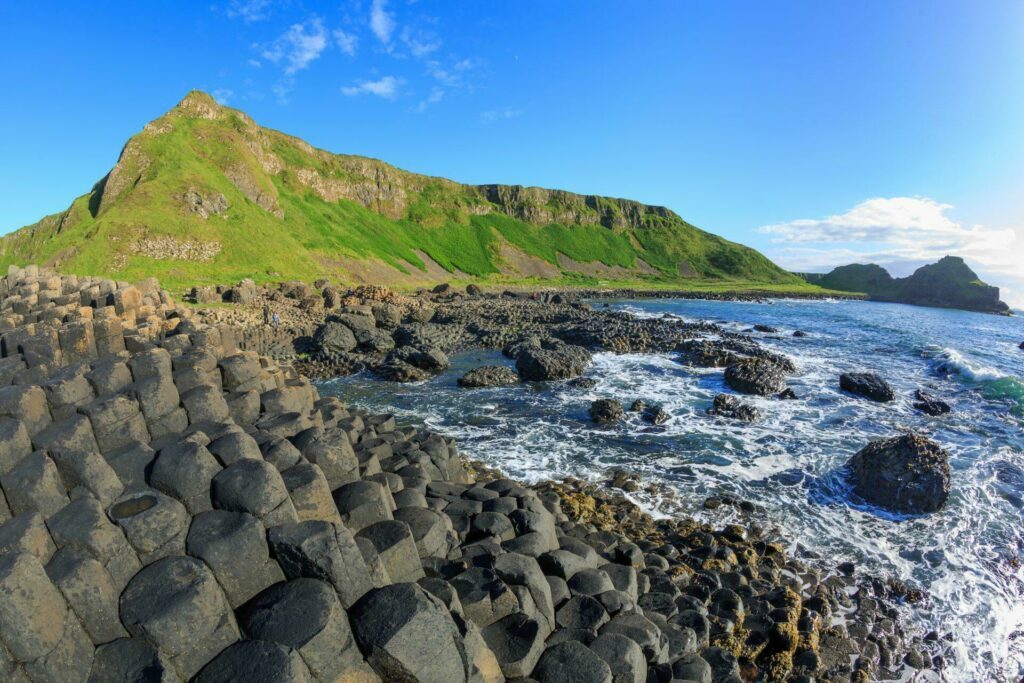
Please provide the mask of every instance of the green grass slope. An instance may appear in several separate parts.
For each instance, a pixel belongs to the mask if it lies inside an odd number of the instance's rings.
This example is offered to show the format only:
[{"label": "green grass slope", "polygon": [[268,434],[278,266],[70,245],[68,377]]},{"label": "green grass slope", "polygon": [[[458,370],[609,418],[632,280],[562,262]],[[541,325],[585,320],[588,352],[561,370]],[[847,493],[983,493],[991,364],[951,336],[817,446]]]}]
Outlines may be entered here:
[{"label": "green grass slope", "polygon": [[[476,186],[410,173],[371,158],[325,153],[294,137],[260,127],[243,113],[217,104],[210,96],[196,91],[129,140],[112,172],[67,209],[0,239],[0,264],[46,263],[74,273],[103,275],[128,280],[154,275],[170,286],[233,281],[250,276],[258,281],[328,277],[342,282],[370,278],[384,285],[447,279],[470,279],[493,282],[531,282],[540,278],[563,284],[594,284],[600,281],[666,286],[809,291],[815,289],[755,251],[695,228],[667,209],[630,201],[518,186]],[[506,258],[510,250],[540,267],[537,274],[520,270]]]},{"label": "green grass slope", "polygon": [[999,299],[999,288],[983,283],[961,257],[945,256],[936,263],[923,266],[906,278],[894,278],[883,268],[875,264],[855,264],[838,267],[816,281],[818,285],[834,290],[863,293],[875,300],[945,308],[952,308],[991,313],[1009,314],[1009,307]]}]

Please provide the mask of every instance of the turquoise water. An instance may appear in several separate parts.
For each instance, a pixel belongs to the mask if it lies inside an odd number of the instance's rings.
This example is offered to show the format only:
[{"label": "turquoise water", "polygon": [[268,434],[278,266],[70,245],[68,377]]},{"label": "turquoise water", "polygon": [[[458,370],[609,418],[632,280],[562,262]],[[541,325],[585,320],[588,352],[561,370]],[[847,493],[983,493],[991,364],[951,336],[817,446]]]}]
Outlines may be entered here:
[{"label": "turquoise water", "polygon": [[[739,332],[758,322],[780,328],[777,335],[751,333],[761,344],[790,355],[800,368],[790,382],[801,401],[748,398],[763,413],[760,422],[747,424],[708,417],[705,412],[715,394],[725,390],[721,370],[686,368],[667,354],[597,355],[587,375],[600,381],[596,389],[584,391],[558,384],[469,391],[454,383],[465,370],[484,363],[512,363],[495,352],[466,353],[454,358],[451,371],[419,385],[393,385],[359,375],[326,382],[321,390],[376,410],[387,410],[456,437],[464,454],[498,465],[511,476],[530,480],[568,475],[599,479],[610,466],[630,469],[672,491],[672,497],[638,492],[634,500],[654,513],[671,514],[679,508],[721,525],[733,512],[696,512],[708,495],[727,494],[756,502],[770,525],[793,542],[793,552],[810,551],[834,564],[851,559],[867,572],[892,574],[926,588],[930,599],[905,614],[923,632],[934,629],[953,638],[950,680],[1018,680],[1024,668],[1024,571],[1016,558],[1024,554],[1024,352],[1016,347],[1024,338],[1024,319],[888,304],[842,301],[779,301],[764,303],[661,300],[611,303],[640,317],[673,314],[689,319],[715,320]],[[871,439],[892,435],[907,427],[926,434],[949,450],[954,492],[942,512],[922,518],[897,518],[851,501],[840,467]],[[590,401],[604,396],[628,404],[637,398],[660,404],[674,417],[659,429],[632,417],[611,429],[595,429],[586,418]],[[899,396],[895,404],[877,404],[840,393],[837,375],[847,370],[872,370],[888,378]],[[954,405],[954,414],[934,419],[912,409],[912,392],[919,387]],[[794,339],[797,328],[810,336]]]}]

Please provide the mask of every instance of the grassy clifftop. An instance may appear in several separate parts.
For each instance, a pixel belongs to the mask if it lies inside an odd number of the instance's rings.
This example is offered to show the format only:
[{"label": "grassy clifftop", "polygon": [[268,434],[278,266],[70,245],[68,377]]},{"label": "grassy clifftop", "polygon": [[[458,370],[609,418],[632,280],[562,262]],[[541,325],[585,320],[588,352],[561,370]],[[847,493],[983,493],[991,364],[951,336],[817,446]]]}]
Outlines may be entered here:
[{"label": "grassy clifftop", "polygon": [[67,209],[0,239],[0,264],[38,262],[85,274],[102,274],[129,280],[155,274],[170,285],[230,281],[249,276],[257,280],[330,277],[342,281],[369,281],[400,285],[452,279],[593,284],[597,280],[661,285],[799,289],[810,287],[755,251],[695,228],[667,209],[631,201],[536,188],[493,185],[473,186],[404,171],[375,159],[324,152],[299,139],[259,126],[243,112],[218,105],[209,95],[195,91],[128,141],[112,171]]},{"label": "grassy clifftop", "polygon": [[894,278],[883,268],[875,264],[856,264],[839,267],[815,282],[821,286],[835,290],[864,293],[874,300],[993,313],[1009,314],[1009,307],[999,299],[999,288],[983,283],[962,258],[947,255],[937,262],[917,269],[911,276],[904,278]]}]

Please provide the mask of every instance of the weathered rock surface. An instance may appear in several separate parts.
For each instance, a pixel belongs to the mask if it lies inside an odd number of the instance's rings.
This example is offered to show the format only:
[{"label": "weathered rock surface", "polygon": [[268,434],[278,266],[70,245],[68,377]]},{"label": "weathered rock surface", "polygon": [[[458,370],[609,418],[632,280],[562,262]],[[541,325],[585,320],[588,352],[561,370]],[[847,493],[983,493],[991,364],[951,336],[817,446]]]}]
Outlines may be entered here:
[{"label": "weathered rock surface", "polygon": [[734,390],[741,393],[766,396],[778,393],[786,388],[785,371],[783,367],[769,359],[753,357],[739,360],[727,366],[725,372],[725,383]]},{"label": "weathered rock surface", "polygon": [[877,374],[866,372],[844,373],[840,375],[840,388],[850,393],[864,397],[877,402],[887,402],[895,400],[895,393],[889,384]]},{"label": "weathered rock surface", "polygon": [[460,386],[469,388],[492,387],[509,386],[519,383],[519,377],[515,371],[505,366],[483,366],[469,371],[457,381]]},{"label": "weathered rock surface", "polygon": [[947,454],[939,445],[920,435],[905,434],[897,437],[873,441],[852,457],[848,464],[854,484],[854,492],[868,502],[895,512],[910,514],[922,514],[937,511],[943,506],[951,490],[951,477]]},{"label": "weathered rock surface", "polygon": [[[528,487],[486,471],[473,478],[451,439],[323,397],[289,365],[238,347],[277,349],[316,329],[300,325],[280,333],[199,320],[150,280],[136,285],[62,275],[32,267],[9,269],[0,289],[0,681],[474,681],[650,681],[727,679],[758,670],[765,680],[847,679],[862,671],[892,676],[906,649],[897,628],[875,632],[865,625],[897,619],[888,584],[856,582],[846,574],[828,576],[793,558],[754,525],[717,529],[682,518],[654,520],[623,499],[577,482]],[[321,335],[331,364],[353,359],[409,377],[428,377],[447,366],[447,352],[472,346],[505,347],[529,377],[549,379],[581,373],[592,349],[669,352],[702,332],[723,333],[721,347],[738,358],[762,358],[790,373],[788,361],[711,326],[668,320],[640,321],[567,303],[560,296],[538,301],[476,293],[464,305],[458,292],[440,291],[435,305],[407,305],[379,290],[322,298],[303,283],[285,283],[273,291],[247,282],[202,293],[308,313],[332,300],[331,322],[349,330],[356,346],[340,328]],[[841,611],[850,632],[828,627],[828,615]],[[639,490],[638,480],[623,477],[622,489]],[[920,666],[928,644],[913,643]]]}]

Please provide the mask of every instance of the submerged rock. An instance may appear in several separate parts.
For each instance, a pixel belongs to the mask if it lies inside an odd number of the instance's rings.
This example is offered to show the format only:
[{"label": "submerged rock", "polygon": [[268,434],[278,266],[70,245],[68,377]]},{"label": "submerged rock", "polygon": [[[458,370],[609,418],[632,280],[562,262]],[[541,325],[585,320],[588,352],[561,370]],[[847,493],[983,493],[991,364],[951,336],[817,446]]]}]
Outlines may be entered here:
[{"label": "submerged rock", "polygon": [[458,380],[459,386],[470,388],[495,387],[513,385],[519,383],[519,377],[514,370],[505,366],[495,366],[491,365],[476,368],[469,371]]},{"label": "submerged rock", "polygon": [[746,358],[733,363],[725,369],[725,383],[734,390],[741,393],[766,396],[779,393],[786,388],[785,372],[782,367],[773,361],[763,358]]},{"label": "submerged rock", "polygon": [[915,401],[913,405],[916,409],[924,413],[933,416],[951,413],[952,408],[949,404],[941,400],[935,398],[921,389],[915,391]]},{"label": "submerged rock", "polygon": [[760,415],[759,411],[754,407],[741,402],[737,397],[724,394],[718,394],[714,399],[712,407],[707,410],[708,415],[726,417],[751,422],[759,419]]},{"label": "submerged rock", "polygon": [[943,506],[949,494],[951,487],[947,452],[934,442],[920,435],[909,433],[896,437],[873,441],[852,457],[848,463],[855,493],[868,502],[891,511],[909,514],[921,514],[936,511]]},{"label": "submerged rock", "polygon": [[580,377],[572,380],[567,384],[574,388],[586,390],[592,389],[596,387],[598,383],[596,379]]},{"label": "submerged rock", "polygon": [[844,373],[840,375],[840,389],[861,396],[877,402],[889,402],[894,400],[895,396],[894,392],[890,385],[876,373],[859,372],[855,373]]},{"label": "submerged rock", "polygon": [[762,324],[756,324],[752,327],[755,331],[765,333],[778,333],[778,328]]},{"label": "submerged rock", "polygon": [[609,424],[621,420],[624,415],[624,410],[621,403],[613,399],[597,399],[590,406],[589,413],[594,422],[601,424]]},{"label": "submerged rock", "polygon": [[653,406],[646,406],[642,412],[642,417],[645,421],[655,425],[659,425],[663,424],[669,420],[671,415],[659,406],[651,405]]}]

